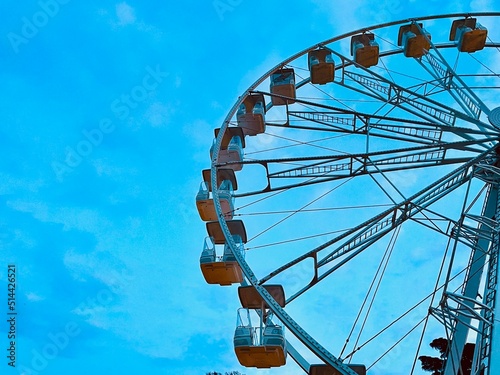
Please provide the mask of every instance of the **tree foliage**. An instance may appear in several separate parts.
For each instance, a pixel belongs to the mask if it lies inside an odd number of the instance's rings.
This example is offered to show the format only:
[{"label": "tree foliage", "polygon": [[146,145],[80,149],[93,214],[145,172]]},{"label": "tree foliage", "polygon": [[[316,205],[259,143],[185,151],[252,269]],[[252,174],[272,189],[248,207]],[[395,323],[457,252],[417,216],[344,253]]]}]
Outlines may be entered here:
[{"label": "tree foliage", "polygon": [[[439,351],[440,357],[421,356],[417,359],[421,360],[422,370],[432,372],[432,375],[442,375],[445,362],[447,358],[448,350],[448,341],[444,338],[438,338],[433,340],[430,344],[432,348]],[[463,349],[460,365],[462,372],[459,370],[457,375],[471,375],[474,354],[475,344],[471,343],[467,343]]]},{"label": "tree foliage", "polygon": [[418,358],[421,362],[422,370],[432,372],[432,374],[430,375],[442,375],[443,360],[439,358],[427,356],[421,356]]},{"label": "tree foliage", "polygon": [[438,350],[440,353],[440,357],[442,358],[446,358],[446,354],[448,349],[448,340],[444,338],[436,338],[438,339],[434,339],[430,344],[431,348]]}]

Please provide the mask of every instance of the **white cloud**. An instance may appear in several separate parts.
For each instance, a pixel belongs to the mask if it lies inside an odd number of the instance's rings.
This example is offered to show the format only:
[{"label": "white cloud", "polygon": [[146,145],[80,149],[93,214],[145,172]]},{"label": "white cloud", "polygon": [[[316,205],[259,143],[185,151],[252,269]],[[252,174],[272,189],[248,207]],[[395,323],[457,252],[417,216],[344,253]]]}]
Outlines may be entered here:
[{"label": "white cloud", "polygon": [[46,298],[41,296],[40,296],[35,293],[31,292],[30,292],[26,294],[26,298],[30,301],[34,301],[34,302],[43,300]]},{"label": "white cloud", "polygon": [[156,103],[151,104],[147,110],[145,115],[149,123],[154,127],[159,127],[167,125],[171,116],[174,111],[170,105],[159,102],[154,102]]},{"label": "white cloud", "polygon": [[[321,9],[323,13],[329,15],[329,21],[334,29],[334,34],[339,34],[346,31],[351,31],[359,28],[363,26],[369,26],[360,18],[361,14],[358,10],[361,5],[360,3],[347,0],[338,1],[336,2],[320,0],[313,0],[317,7]],[[376,6],[375,2],[372,6]]]},{"label": "white cloud", "polygon": [[119,22],[119,24],[123,26],[135,23],[136,19],[135,12],[134,8],[133,8],[125,2],[123,2],[116,5],[116,14],[118,18]]},{"label": "white cloud", "polygon": [[470,3],[470,9],[476,11],[483,11],[489,9],[494,9],[495,7],[493,4],[490,0],[472,0]]},{"label": "white cloud", "polygon": [[8,206],[17,211],[31,213],[33,217],[43,222],[59,223],[64,225],[64,230],[76,229],[92,233],[102,233],[104,227],[109,228],[110,222],[100,217],[100,215],[96,210],[84,209],[77,209],[66,207],[54,208],[45,203],[40,201],[36,202],[21,200],[7,201]]},{"label": "white cloud", "polygon": [[177,88],[181,87],[182,83],[182,78],[180,76],[176,76],[175,79],[175,83],[174,81],[175,88]]},{"label": "white cloud", "polygon": [[39,192],[37,191],[46,184],[42,179],[23,179],[17,178],[11,175],[6,173],[0,172],[0,181],[3,181],[0,185],[0,195],[14,194],[14,192],[25,191],[31,193]]},{"label": "white cloud", "polygon": [[126,26],[132,25],[137,30],[148,34],[157,41],[164,37],[164,33],[162,29],[150,24],[144,22],[143,20],[137,19],[135,8],[131,6],[126,2],[115,4],[115,9],[114,11],[101,8],[97,10],[97,14],[102,17],[106,18],[110,25],[115,29]]},{"label": "white cloud", "polygon": [[[283,56],[273,51],[264,58],[260,64],[256,64],[255,68],[247,71],[247,72],[241,79],[237,86],[237,94],[239,95],[243,92],[258,79],[269,70],[274,66],[278,64],[285,59]],[[269,83],[268,80],[261,84],[268,87]]]},{"label": "white cloud", "polygon": [[[209,153],[208,151],[211,145],[211,143],[214,137],[214,130],[215,126],[211,124],[204,119],[195,119],[191,122],[186,124],[183,129],[183,134],[189,136],[193,147],[202,152],[203,156],[201,157],[201,161],[209,161]],[[197,158],[198,154],[194,154],[196,160]]]}]

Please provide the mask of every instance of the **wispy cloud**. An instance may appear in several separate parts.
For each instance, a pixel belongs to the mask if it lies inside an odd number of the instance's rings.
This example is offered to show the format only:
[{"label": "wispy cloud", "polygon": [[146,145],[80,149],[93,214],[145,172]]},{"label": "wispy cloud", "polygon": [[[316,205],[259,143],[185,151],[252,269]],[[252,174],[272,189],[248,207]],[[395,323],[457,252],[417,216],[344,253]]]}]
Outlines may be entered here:
[{"label": "wispy cloud", "polygon": [[120,3],[115,6],[116,11],[116,15],[118,19],[120,25],[125,26],[123,25],[127,25],[134,24],[136,21],[135,9],[125,2]]},{"label": "wispy cloud", "polygon": [[148,121],[152,127],[160,127],[168,125],[171,116],[174,110],[170,105],[159,102],[155,102],[150,105],[145,114]]}]

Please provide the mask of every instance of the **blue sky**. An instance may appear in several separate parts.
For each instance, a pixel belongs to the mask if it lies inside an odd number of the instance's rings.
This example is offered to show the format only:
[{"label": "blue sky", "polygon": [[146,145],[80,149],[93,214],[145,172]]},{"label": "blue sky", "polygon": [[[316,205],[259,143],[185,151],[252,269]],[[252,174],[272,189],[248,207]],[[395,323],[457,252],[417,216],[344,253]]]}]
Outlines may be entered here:
[{"label": "blue sky", "polygon": [[[280,2],[240,0],[163,2],[45,0],[16,3],[5,1],[0,5],[0,77],[2,85],[0,107],[0,205],[0,275],[4,292],[0,297],[7,306],[7,264],[16,265],[16,303],[17,311],[16,370],[7,366],[4,356],[0,365],[4,374],[203,374],[209,371],[239,370],[249,375],[258,371],[241,368],[233,354],[232,337],[238,305],[235,289],[206,285],[200,272],[198,261],[205,234],[204,223],[199,219],[194,202],[203,169],[209,167],[209,150],[214,132],[239,95],[262,74],[287,57],[314,44],[350,30],[387,21],[441,13],[494,10],[494,0],[470,1],[376,1],[359,0],[335,2],[316,0]],[[290,360],[287,367],[263,373],[300,374],[298,367]],[[7,324],[0,326],[0,347],[8,347]]]}]

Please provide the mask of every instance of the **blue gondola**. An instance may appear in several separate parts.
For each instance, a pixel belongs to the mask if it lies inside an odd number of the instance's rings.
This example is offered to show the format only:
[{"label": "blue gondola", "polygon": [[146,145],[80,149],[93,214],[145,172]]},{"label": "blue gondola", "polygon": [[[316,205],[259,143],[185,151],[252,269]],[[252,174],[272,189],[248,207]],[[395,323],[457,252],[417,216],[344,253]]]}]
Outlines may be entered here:
[{"label": "blue gondola", "polygon": [[285,344],[284,331],[282,326],[275,324],[268,323],[264,329],[262,340],[262,345],[267,346],[277,346],[285,349]]},{"label": "blue gondola", "polygon": [[[240,163],[243,159],[244,152],[243,151],[243,142],[241,137],[236,135],[231,138],[228,144],[225,148],[220,149],[217,161],[220,164],[228,163],[226,168],[230,168],[236,171],[240,171],[242,168],[242,164]],[[213,154],[213,150],[215,145],[215,138],[210,150],[210,157],[212,158]]]},{"label": "blue gondola", "polygon": [[321,48],[308,52],[308,65],[310,72],[310,79],[311,83],[316,84],[325,84],[334,81],[335,65],[333,60],[332,53],[327,48]]},{"label": "blue gondola", "polygon": [[455,42],[460,52],[466,52],[470,53],[475,52],[484,48],[486,43],[487,35],[487,29],[477,22],[476,18],[466,18],[464,19],[455,20],[452,24],[449,40]]},{"label": "blue gondola", "polygon": [[262,326],[262,318],[260,327],[254,327],[251,322],[249,309],[242,308],[238,310],[238,320],[234,335],[233,342],[236,355],[240,364],[246,367],[267,368],[285,366],[287,353],[283,326],[272,323],[269,315],[266,323]]},{"label": "blue gondola", "polygon": [[379,44],[375,41],[374,34],[370,33],[364,33],[362,34],[356,35],[351,38],[351,54],[355,62],[360,65],[367,68],[378,64],[379,54]]},{"label": "blue gondola", "polygon": [[270,88],[271,94],[279,95],[283,97],[272,96],[272,105],[281,105],[290,104],[294,103],[296,98],[295,77],[294,70],[291,68],[282,68],[284,69],[279,69],[272,73],[270,79]]},{"label": "blue gondola", "polygon": [[253,136],[265,132],[265,120],[266,106],[263,94],[252,93],[245,98],[241,104],[237,112],[237,125],[242,128],[245,135]]},{"label": "blue gondola", "polygon": [[[213,237],[207,237],[205,240],[204,247],[200,259],[200,268],[205,279],[208,284],[230,285],[236,283],[241,283],[243,280],[242,270],[236,260],[236,258],[228,244],[225,244],[222,256],[217,256],[215,241]],[[243,242],[241,237],[237,235],[233,235],[233,240],[236,245],[236,249],[243,258],[245,254]]]},{"label": "blue gondola", "polygon": [[430,50],[430,46],[431,34],[424,29],[422,24],[413,23],[401,26],[399,30],[398,41],[398,46],[403,46],[404,54],[407,57],[411,57],[418,58],[423,56]]},{"label": "blue gondola", "polygon": [[[211,196],[207,182],[203,181],[196,196],[196,206],[201,219],[204,221],[213,221],[218,220],[213,199]],[[234,204],[233,190],[231,181],[225,179],[220,185],[218,193],[223,215],[226,220],[230,220],[233,218]]]}]

